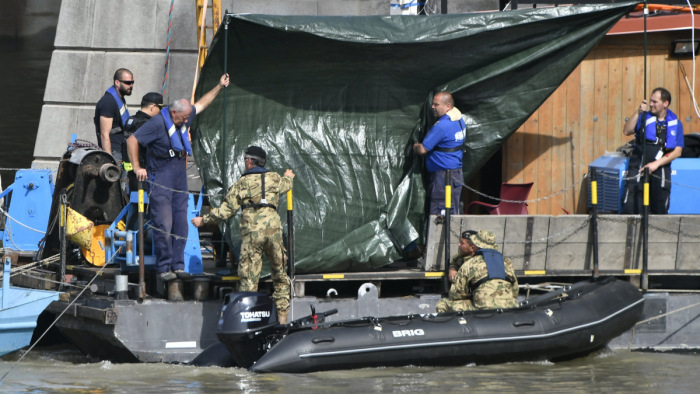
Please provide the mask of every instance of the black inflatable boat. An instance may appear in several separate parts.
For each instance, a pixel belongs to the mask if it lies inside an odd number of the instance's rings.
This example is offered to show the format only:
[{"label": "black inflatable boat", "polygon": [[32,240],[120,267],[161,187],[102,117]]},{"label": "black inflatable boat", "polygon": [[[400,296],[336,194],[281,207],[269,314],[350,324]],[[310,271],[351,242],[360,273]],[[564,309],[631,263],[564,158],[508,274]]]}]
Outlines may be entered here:
[{"label": "black inflatable boat", "polygon": [[605,347],[610,340],[633,327],[642,314],[643,298],[639,290],[629,283],[611,278],[582,282],[523,301],[518,309],[403,316],[378,318],[369,317],[358,320],[326,323],[324,317],[336,312],[315,313],[286,325],[278,325],[274,304],[268,296],[258,293],[235,293],[228,296],[223,307],[217,333],[218,337],[227,347],[238,365],[256,372],[305,372],[378,366],[479,364],[535,360],[559,360],[577,357]]}]

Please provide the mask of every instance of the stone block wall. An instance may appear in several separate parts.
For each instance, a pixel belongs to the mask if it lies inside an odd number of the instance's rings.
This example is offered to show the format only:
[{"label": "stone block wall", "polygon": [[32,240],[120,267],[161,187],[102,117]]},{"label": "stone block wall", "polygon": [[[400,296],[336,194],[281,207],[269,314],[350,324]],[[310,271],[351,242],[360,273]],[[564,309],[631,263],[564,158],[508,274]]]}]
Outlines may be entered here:
[{"label": "stone block wall", "polygon": [[[97,142],[93,120],[95,104],[111,84],[114,71],[122,66],[134,72],[135,83],[132,94],[126,99],[131,112],[135,113],[144,94],[151,91],[161,92],[163,84],[166,55],[166,44],[170,38],[170,56],[167,81],[163,93],[167,103],[179,98],[191,96],[197,62],[195,4],[193,0],[176,0],[170,15],[171,0],[61,0],[55,46],[47,81],[43,106],[34,153],[34,166],[41,168],[56,168],[58,160],[65,151],[72,134],[83,140]],[[282,15],[390,15],[392,0],[222,0],[222,10],[234,13],[260,13]],[[448,0],[448,12],[455,13],[498,9],[498,0]],[[170,17],[173,22],[169,33],[168,28]]]}]

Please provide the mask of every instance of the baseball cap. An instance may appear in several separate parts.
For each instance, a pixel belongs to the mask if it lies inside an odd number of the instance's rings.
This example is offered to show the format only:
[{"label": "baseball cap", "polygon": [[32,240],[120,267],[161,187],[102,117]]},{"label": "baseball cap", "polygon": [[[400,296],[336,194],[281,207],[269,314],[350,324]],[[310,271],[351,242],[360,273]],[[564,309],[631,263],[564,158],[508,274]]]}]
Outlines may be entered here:
[{"label": "baseball cap", "polygon": [[154,92],[150,92],[146,94],[145,94],[142,99],[141,106],[144,106],[148,104],[155,104],[162,108],[164,100],[162,95],[158,93]]}]

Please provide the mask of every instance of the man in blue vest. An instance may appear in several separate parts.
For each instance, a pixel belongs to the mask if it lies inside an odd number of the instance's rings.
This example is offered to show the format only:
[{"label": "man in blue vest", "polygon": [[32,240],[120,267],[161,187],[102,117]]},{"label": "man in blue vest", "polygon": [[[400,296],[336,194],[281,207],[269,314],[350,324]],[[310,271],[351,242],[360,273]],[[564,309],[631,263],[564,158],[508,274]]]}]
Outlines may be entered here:
[{"label": "man in blue vest", "polygon": [[413,149],[415,153],[426,156],[426,167],[429,174],[430,214],[445,215],[445,180],[447,172],[450,171],[450,183],[452,188],[451,199],[451,214],[458,214],[460,194],[463,185],[462,164],[463,150],[466,133],[466,126],[461,113],[454,105],[453,97],[449,92],[443,91],[436,94],[433,99],[432,106],[433,114],[438,120],[428,132],[422,143],[415,143]]},{"label": "man in blue vest", "polygon": [[462,233],[459,244],[458,254],[453,257],[450,263],[449,278],[452,283],[447,297],[440,300],[436,306],[437,312],[460,311],[483,309],[497,309],[514,308],[518,306],[517,297],[519,291],[518,282],[511,261],[496,250],[495,237],[492,232],[484,230],[467,230]]},{"label": "man in blue vest", "polygon": [[97,103],[95,109],[94,121],[98,145],[102,149],[113,156],[119,164],[122,160],[122,154],[121,147],[124,139],[122,131],[126,123],[130,116],[125,99],[125,96],[131,95],[133,89],[134,79],[132,72],[125,68],[121,68],[115,71],[113,79],[113,86],[109,87],[103,96]]},{"label": "man in blue vest", "polygon": [[625,136],[635,134],[635,145],[630,158],[626,190],[623,196],[623,214],[640,214],[643,208],[643,168],[649,168],[649,206],[651,214],[667,214],[669,209],[671,182],[671,162],[681,156],[684,145],[684,137],[682,123],[674,113],[668,108],[671,102],[671,95],[669,91],[663,88],[656,88],[652,92],[649,102],[643,99],[637,110],[626,121],[623,131]]},{"label": "man in blue vest", "polygon": [[[176,100],[149,120],[127,139],[128,155],[137,179],[141,181],[149,181],[150,190],[149,197],[149,210],[153,228],[153,238],[156,255],[156,270],[161,280],[168,281],[177,277],[184,278],[189,276],[184,270],[184,251],[188,234],[187,212],[188,198],[188,191],[186,169],[186,158],[192,154],[189,138],[189,127],[197,113],[204,111],[223,88],[229,85],[229,75],[224,73],[217,85],[203,96],[193,105],[186,99]],[[146,169],[142,168],[139,163],[139,143],[148,149]]]}]

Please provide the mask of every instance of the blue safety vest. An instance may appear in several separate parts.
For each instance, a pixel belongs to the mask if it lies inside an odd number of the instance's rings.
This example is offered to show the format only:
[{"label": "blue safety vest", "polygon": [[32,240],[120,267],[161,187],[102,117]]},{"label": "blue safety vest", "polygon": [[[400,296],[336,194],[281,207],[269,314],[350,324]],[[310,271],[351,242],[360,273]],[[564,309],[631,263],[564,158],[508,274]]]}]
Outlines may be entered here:
[{"label": "blue safety vest", "polygon": [[187,155],[192,155],[192,150],[188,134],[189,127],[187,123],[183,123],[178,129],[174,124],[169,113],[169,107],[164,107],[160,112],[164,120],[166,129],[170,138],[171,151],[170,154],[171,157],[180,156],[178,152],[187,152]]},{"label": "blue safety vest", "polygon": [[481,249],[474,254],[477,255],[481,255],[486,263],[488,274],[487,276],[477,281],[470,286],[470,291],[473,293],[479,286],[488,281],[496,279],[504,280],[510,282],[511,284],[515,282],[515,279],[507,276],[505,272],[505,264],[503,256],[501,253],[493,249]]},{"label": "blue safety vest", "polygon": [[[679,122],[677,117],[671,110],[667,110],[665,119],[667,126],[664,147],[667,149],[673,149],[677,146],[683,146],[683,144],[679,145],[677,140],[678,134]],[[664,142],[659,140],[657,136],[656,129],[657,117],[650,113],[646,113],[645,126],[645,137],[647,141],[654,143]]]},{"label": "blue safety vest", "polygon": [[121,119],[121,127],[123,128],[126,124],[126,123],[130,116],[127,106],[125,102],[122,98],[117,90],[112,86],[107,89],[106,93],[109,93],[115,100],[119,108],[120,115]]}]

